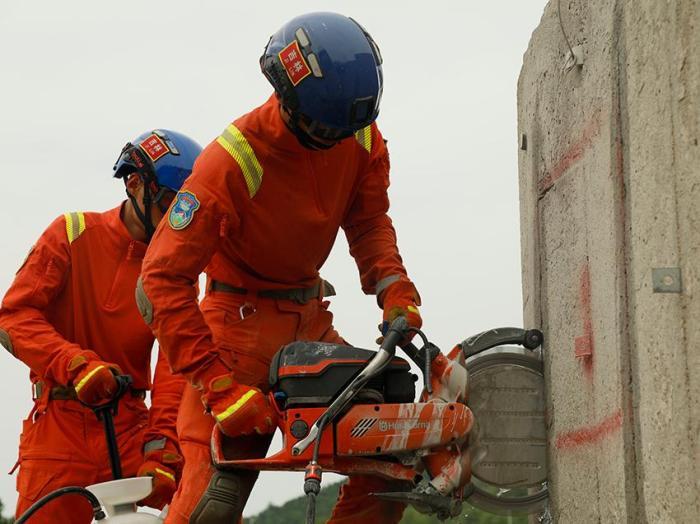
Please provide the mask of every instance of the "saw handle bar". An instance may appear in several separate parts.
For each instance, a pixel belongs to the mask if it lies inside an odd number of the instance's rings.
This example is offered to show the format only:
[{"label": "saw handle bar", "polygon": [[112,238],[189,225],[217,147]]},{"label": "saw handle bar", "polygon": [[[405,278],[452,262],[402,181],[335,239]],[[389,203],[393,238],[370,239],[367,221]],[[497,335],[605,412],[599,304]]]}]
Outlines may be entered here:
[{"label": "saw handle bar", "polygon": [[322,471],[318,463],[318,457],[323,429],[336,418],[364,386],[375,376],[381,373],[394,357],[396,347],[409,331],[409,327],[405,318],[401,316],[392,322],[385,335],[378,351],[346,388],[340,393],[327,409],[316,421],[305,438],[292,447],[292,454],[296,456],[304,452],[313,441],[314,445],[312,458],[306,469],[304,491],[307,496],[307,509],[306,520],[307,524],[315,522],[315,507],[316,497],[320,491]]},{"label": "saw handle bar", "polygon": [[320,434],[324,426],[335,419],[366,384],[375,376],[381,373],[395,355],[396,346],[405,337],[408,330],[408,324],[405,317],[401,316],[393,321],[386,333],[378,351],[375,355],[336,398],[327,409],[312,426],[307,436],[292,448],[292,455],[300,455],[312,442],[316,441],[314,452],[314,461],[316,460],[321,436]]},{"label": "saw handle bar", "polygon": [[520,328],[507,327],[488,330],[468,338],[460,344],[465,357],[468,358],[494,347],[506,344],[516,344],[525,347],[526,349],[533,350],[540,346],[544,340],[542,332],[536,329],[525,330]]}]

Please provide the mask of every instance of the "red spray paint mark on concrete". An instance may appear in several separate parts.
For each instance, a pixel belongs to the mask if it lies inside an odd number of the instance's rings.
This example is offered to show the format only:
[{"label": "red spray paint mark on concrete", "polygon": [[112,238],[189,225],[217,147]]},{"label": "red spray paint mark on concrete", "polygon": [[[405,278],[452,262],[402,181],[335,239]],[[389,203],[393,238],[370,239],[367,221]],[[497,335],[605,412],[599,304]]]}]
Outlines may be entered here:
[{"label": "red spray paint mark on concrete", "polygon": [[561,433],[556,437],[555,443],[555,447],[562,450],[578,448],[584,445],[597,444],[606,437],[613,434],[622,427],[623,417],[622,410],[619,410],[596,425],[579,428],[575,430]]},{"label": "red spray paint mark on concrete", "polygon": [[591,299],[591,290],[589,264],[586,263],[580,275],[579,292],[580,307],[583,324],[583,335],[575,338],[575,357],[581,361],[584,371],[589,378],[592,376],[594,345],[594,340],[592,322]]},{"label": "red spray paint mark on concrete", "polygon": [[538,182],[538,189],[540,196],[553,186],[559,178],[561,178],[569,168],[582,158],[585,152],[589,149],[600,132],[601,122],[600,111],[597,111],[591,120],[586,124],[581,137],[570,146],[556,163],[552,169]]}]

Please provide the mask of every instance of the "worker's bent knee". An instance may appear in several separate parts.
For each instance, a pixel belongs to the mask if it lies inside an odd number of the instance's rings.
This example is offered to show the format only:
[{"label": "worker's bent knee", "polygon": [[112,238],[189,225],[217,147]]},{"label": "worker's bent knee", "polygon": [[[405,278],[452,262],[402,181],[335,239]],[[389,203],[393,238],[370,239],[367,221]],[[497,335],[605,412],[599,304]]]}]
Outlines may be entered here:
[{"label": "worker's bent knee", "polygon": [[213,475],[208,486],[191,515],[189,520],[189,524],[212,524],[224,522],[238,522],[257,477],[257,472],[236,470],[232,471],[217,470]]}]

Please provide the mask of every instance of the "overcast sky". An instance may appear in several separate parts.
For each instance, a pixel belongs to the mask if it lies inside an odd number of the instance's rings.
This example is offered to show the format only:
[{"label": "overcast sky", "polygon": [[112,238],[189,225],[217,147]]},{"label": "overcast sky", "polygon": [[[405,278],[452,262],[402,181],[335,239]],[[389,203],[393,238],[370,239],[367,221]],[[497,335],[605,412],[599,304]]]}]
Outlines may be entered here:
[{"label": "overcast sky", "polygon": [[[0,253],[0,291],[3,295],[30,246],[55,217],[70,210],[107,210],[123,200],[123,183],[111,178],[113,163],[124,143],[146,130],[161,127],[185,132],[206,146],[235,118],[264,102],[272,91],[258,68],[258,59],[270,35],[294,15],[319,10],[336,11],[356,18],[373,36],[383,53],[385,86],[378,123],[389,144],[392,164],[391,211],[405,263],[422,296],[425,331],[445,351],[472,334],[492,327],[522,324],[517,169],[516,82],[529,39],[543,12],[546,0],[396,2],[371,0],[233,2],[220,0],[204,2],[122,0],[118,2],[0,0],[0,158],[2,246]],[[356,270],[342,234],[322,273],[339,291],[332,304],[338,330],[355,345],[372,348],[380,315],[373,298],[362,296]],[[0,371],[0,471],[8,471],[16,460],[21,421],[32,407],[27,367],[3,353]],[[245,514],[252,514],[272,503],[279,504],[303,492],[302,474],[265,474],[253,493]],[[15,478],[0,474],[0,498],[9,510],[16,503]]]}]

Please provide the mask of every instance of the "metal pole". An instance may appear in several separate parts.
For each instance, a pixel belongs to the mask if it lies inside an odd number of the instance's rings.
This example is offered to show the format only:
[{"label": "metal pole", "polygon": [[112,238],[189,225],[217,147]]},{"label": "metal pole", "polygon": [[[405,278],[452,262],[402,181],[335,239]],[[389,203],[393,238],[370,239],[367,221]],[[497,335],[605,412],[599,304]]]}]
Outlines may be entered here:
[{"label": "metal pole", "polygon": [[113,480],[122,479],[122,474],[120,457],[111,408],[110,406],[109,408],[102,410],[100,414],[103,422],[112,472]]}]

